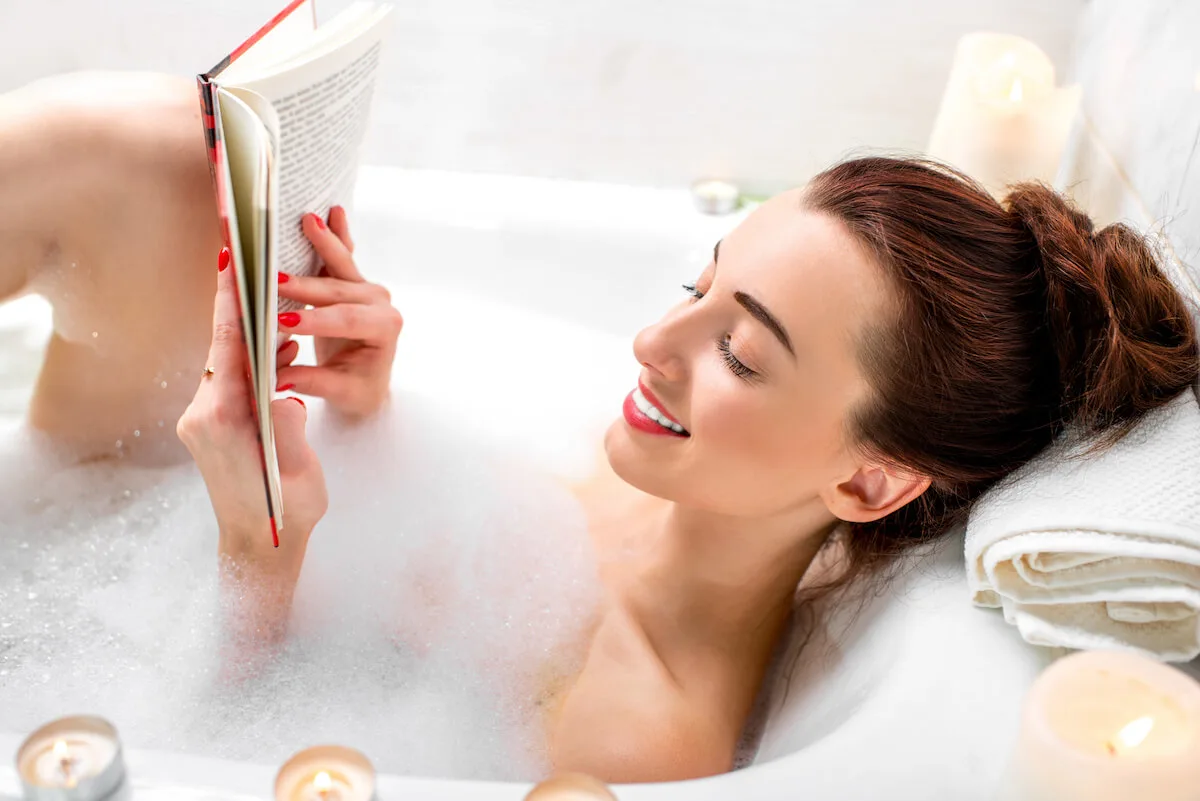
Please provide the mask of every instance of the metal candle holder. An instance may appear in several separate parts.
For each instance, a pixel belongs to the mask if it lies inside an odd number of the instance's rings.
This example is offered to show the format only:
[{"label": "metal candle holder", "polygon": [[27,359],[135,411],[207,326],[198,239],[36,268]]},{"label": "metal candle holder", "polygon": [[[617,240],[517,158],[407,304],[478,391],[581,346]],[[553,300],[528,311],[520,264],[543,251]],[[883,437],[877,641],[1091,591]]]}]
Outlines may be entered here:
[{"label": "metal candle holder", "polygon": [[121,745],[116,729],[107,721],[97,716],[71,716],[52,721],[35,730],[19,747],[16,760],[25,801],[101,801],[114,795],[124,784],[125,769]]},{"label": "metal candle holder", "polygon": [[375,771],[367,756],[354,749],[333,744],[308,748],[296,753],[281,766],[276,776],[275,789],[275,801],[375,801]]}]

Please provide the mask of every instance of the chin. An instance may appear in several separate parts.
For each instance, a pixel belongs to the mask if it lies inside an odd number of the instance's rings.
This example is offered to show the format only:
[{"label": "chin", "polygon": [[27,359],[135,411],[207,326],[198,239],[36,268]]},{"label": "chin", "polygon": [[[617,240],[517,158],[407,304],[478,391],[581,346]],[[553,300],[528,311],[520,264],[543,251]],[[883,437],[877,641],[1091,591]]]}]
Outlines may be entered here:
[{"label": "chin", "polygon": [[651,495],[670,501],[680,500],[676,472],[665,466],[648,447],[638,441],[643,437],[631,431],[623,419],[617,418],[609,427],[604,437],[604,450],[610,467],[619,478],[634,488]]}]

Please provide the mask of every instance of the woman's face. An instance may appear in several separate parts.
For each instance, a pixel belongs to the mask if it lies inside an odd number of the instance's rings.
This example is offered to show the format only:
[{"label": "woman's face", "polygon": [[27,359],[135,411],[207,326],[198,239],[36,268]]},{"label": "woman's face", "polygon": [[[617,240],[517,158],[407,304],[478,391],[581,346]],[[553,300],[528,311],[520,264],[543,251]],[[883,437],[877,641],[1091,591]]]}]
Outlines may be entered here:
[{"label": "woman's face", "polygon": [[712,260],[695,280],[695,292],[636,337],[633,350],[643,366],[638,389],[626,401],[623,415],[610,428],[604,441],[609,461],[619,477],[647,493],[687,505],[738,516],[766,516],[789,512],[821,501],[823,493],[854,474],[860,461],[846,436],[848,411],[866,396],[867,385],[857,366],[856,343],[865,326],[885,315],[889,296],[880,270],[835,219],[800,209],[800,189],[767,201],[715,247]]}]

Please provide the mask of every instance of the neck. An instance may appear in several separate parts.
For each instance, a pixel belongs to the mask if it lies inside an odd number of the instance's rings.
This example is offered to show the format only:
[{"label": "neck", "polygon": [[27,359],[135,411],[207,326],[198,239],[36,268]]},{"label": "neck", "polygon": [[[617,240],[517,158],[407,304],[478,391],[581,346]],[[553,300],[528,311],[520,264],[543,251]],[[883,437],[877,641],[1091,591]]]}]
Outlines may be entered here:
[{"label": "neck", "polygon": [[646,605],[672,617],[696,622],[707,628],[729,625],[735,629],[784,615],[790,610],[794,590],[836,522],[817,503],[767,518],[734,517],[670,503],[663,510],[662,517],[639,556],[639,578]]}]

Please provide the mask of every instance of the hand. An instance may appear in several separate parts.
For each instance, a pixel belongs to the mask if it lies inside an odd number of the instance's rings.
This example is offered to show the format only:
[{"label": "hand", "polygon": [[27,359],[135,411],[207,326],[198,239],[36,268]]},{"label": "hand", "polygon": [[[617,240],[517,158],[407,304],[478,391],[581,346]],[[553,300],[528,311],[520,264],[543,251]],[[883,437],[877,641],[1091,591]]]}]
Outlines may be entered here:
[{"label": "hand", "polygon": [[194,458],[205,481],[220,528],[220,552],[237,574],[285,594],[288,607],[310,534],[327,509],[327,495],[321,465],[305,439],[306,408],[297,398],[274,400],[271,405],[286,515],[278,549],[273,547],[263,482],[257,420],[254,415],[246,349],[233,269],[227,269],[228,251],[221,252],[214,310],[213,334],[208,363],[213,373],[202,378],[194,398],[177,423],[177,433]]},{"label": "hand", "polygon": [[330,212],[328,227],[314,214],[306,214],[302,222],[304,232],[325,264],[319,276],[280,276],[279,295],[314,308],[279,315],[282,334],[314,334],[317,366],[291,365],[299,350],[298,343],[289,342],[279,348],[277,376],[280,388],[289,387],[300,393],[321,397],[342,414],[352,417],[365,417],[377,411],[388,397],[391,370],[403,318],[391,304],[390,293],[382,286],[366,282],[354,263],[352,242],[344,209],[336,205]]}]

